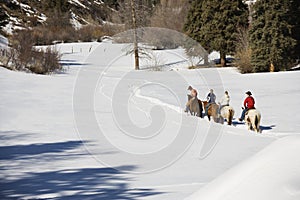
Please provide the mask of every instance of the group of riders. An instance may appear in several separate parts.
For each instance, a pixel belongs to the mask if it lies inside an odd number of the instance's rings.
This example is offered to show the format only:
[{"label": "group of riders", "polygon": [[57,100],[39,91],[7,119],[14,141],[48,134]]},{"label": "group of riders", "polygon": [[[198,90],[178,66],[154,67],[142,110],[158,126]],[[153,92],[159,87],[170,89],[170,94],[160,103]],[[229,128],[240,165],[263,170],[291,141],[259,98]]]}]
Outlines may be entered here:
[{"label": "group of riders", "polygon": [[[246,112],[251,109],[255,109],[255,101],[250,91],[248,91],[245,93],[247,96],[244,101],[244,107],[240,118],[238,120],[242,122],[245,118]],[[213,89],[210,89],[209,93],[208,93],[206,98],[208,103],[205,107],[205,114],[207,117],[208,112],[208,108],[213,104],[216,104],[216,96],[214,93]],[[225,91],[224,95],[218,103],[219,104],[219,108],[218,112],[220,113],[223,107],[224,108],[225,106],[229,106],[230,98],[228,91]],[[185,113],[186,112],[190,112],[190,102],[197,97],[198,94],[196,89],[192,88],[192,86],[187,87],[190,94],[189,94],[192,98],[190,99],[186,105]]]}]

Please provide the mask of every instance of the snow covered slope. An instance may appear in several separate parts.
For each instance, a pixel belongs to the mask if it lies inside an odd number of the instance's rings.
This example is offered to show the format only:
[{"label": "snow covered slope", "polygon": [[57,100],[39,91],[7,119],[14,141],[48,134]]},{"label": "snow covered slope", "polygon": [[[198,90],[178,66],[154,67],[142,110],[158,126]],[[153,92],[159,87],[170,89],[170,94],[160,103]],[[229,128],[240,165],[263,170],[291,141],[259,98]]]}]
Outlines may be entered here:
[{"label": "snow covered slope", "polygon": [[251,158],[231,169],[216,179],[188,198],[186,200],[196,200],[200,199],[215,200],[237,200],[244,199],[242,200],[265,199],[279,200],[286,199],[284,200],[300,199],[300,159],[299,155],[300,149],[300,136],[290,136],[282,138],[273,143]]},{"label": "snow covered slope", "polygon": [[[0,67],[0,141],[0,199],[50,199],[184,199],[203,187],[208,191],[199,195],[209,195],[210,185],[222,186],[223,175],[231,182],[226,191],[220,189],[220,194],[240,195],[247,194],[251,179],[239,188],[240,193],[232,193],[232,186],[247,175],[239,171],[254,169],[255,176],[267,184],[266,176],[271,176],[279,170],[286,170],[286,173],[280,173],[274,182],[273,187],[287,186],[286,192],[280,193],[291,199],[298,197],[299,183],[290,176],[299,177],[299,171],[288,171],[290,166],[299,166],[299,161],[291,151],[298,152],[299,118],[298,100],[300,96],[299,80],[300,72],[284,72],[241,75],[233,68],[188,70],[183,68],[183,63],[187,61],[181,48],[171,51],[155,51],[164,57],[165,64],[176,62],[181,64],[172,67],[173,71],[151,71],[147,70],[133,71],[133,58],[125,54],[126,44],[114,44],[108,41],[102,43],[60,44],[55,47],[63,53],[62,62],[66,68],[65,73],[48,76],[36,75],[9,71]],[[235,120],[232,127],[189,116],[182,112],[186,99],[186,88],[190,84],[199,90],[199,98],[203,99],[210,88],[214,88],[219,100],[225,89],[229,91],[232,106],[236,109],[236,119],[240,114],[240,109],[246,90],[251,90],[257,102],[257,107],[262,113],[262,135],[247,131],[245,125]],[[274,165],[267,165],[270,173],[266,174],[264,166],[267,160]],[[266,188],[260,195],[269,195],[270,188]],[[277,165],[278,160],[284,160],[284,165]],[[244,160],[246,164],[239,165]]]},{"label": "snow covered slope", "polygon": [[105,23],[108,17],[107,17],[112,10],[109,3],[98,0],[70,0],[61,2],[56,5],[56,3],[49,1],[33,0],[29,1],[13,0],[6,0],[0,2],[0,14],[2,17],[2,22],[3,26],[0,29],[1,29],[8,34],[12,34],[16,30],[27,28],[31,28],[35,26],[44,24],[47,19],[50,15],[54,15],[54,9],[59,9],[57,8],[59,5],[60,12],[65,12],[74,28],[81,28],[81,26],[89,24],[101,24]]}]

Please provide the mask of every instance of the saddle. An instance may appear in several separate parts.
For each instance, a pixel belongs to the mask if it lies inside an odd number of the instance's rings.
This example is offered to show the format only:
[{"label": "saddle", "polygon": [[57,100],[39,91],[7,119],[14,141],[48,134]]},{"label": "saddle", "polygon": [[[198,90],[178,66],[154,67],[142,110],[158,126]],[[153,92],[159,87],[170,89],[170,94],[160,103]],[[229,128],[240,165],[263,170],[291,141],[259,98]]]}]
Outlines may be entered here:
[{"label": "saddle", "polygon": [[207,108],[211,107],[213,105],[218,105],[215,103],[209,103],[207,106]]},{"label": "saddle", "polygon": [[228,104],[224,105],[221,106],[220,104],[220,107],[219,112],[221,112],[221,110],[222,110],[226,107],[230,105]]},{"label": "saddle", "polygon": [[246,116],[250,110],[255,110],[257,108],[250,108],[252,109],[248,109],[245,114]]}]

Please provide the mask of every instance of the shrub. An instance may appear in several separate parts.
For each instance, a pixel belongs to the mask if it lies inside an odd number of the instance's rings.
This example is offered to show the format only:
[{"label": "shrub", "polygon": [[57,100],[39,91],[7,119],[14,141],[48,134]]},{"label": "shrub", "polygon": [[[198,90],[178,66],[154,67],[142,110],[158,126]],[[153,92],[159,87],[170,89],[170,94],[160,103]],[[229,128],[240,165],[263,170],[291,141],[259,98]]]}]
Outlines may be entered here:
[{"label": "shrub", "polygon": [[97,41],[101,41],[101,37],[105,35],[101,27],[99,26],[88,25],[81,28],[82,29],[77,30],[77,39],[84,42]]},{"label": "shrub", "polygon": [[54,72],[61,71],[62,67],[59,62],[60,56],[57,51],[53,50],[49,47],[45,50],[33,48],[34,41],[32,31],[21,31],[14,35],[11,42],[12,46],[7,52],[6,56],[2,60],[2,64],[7,68],[12,70],[25,71],[29,71],[33,73],[42,74],[48,74]]},{"label": "shrub", "polygon": [[251,63],[251,49],[249,48],[247,49],[242,49],[236,52],[236,53],[235,57],[237,58],[235,62],[235,64],[241,73],[251,73],[255,72],[255,71]]},{"label": "shrub", "polygon": [[37,51],[38,50],[33,51],[33,54],[32,61],[28,67],[29,70],[34,73],[41,74],[48,74],[54,72],[62,71],[62,67],[59,62],[60,58],[60,56],[58,52],[53,50],[49,47],[45,50]]},{"label": "shrub", "polygon": [[236,48],[235,59],[235,64],[241,73],[251,73],[255,72],[255,70],[251,62],[251,54],[252,52],[249,43],[249,38],[248,29],[239,29],[238,32]]}]

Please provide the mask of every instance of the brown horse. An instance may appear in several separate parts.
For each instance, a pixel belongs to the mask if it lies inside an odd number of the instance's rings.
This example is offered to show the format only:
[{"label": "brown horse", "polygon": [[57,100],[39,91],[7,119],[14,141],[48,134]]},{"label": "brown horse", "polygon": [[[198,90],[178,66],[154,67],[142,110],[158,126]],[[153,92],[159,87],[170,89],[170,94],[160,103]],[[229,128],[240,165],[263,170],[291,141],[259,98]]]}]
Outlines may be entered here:
[{"label": "brown horse", "polygon": [[[219,106],[215,103],[213,103],[209,105],[207,115],[210,122],[211,117],[213,118],[214,122],[217,122],[218,124],[219,120],[219,112],[218,114]],[[207,108],[205,107],[209,104],[208,103],[207,101],[202,101],[204,109],[205,108]]]},{"label": "brown horse", "polygon": [[194,98],[190,95],[188,95],[188,101],[187,105],[189,106],[191,115],[197,115],[197,116],[202,118],[202,114],[203,108],[201,100],[196,97]]}]

